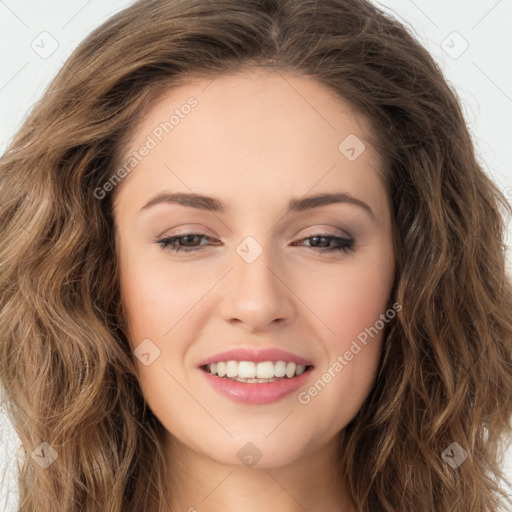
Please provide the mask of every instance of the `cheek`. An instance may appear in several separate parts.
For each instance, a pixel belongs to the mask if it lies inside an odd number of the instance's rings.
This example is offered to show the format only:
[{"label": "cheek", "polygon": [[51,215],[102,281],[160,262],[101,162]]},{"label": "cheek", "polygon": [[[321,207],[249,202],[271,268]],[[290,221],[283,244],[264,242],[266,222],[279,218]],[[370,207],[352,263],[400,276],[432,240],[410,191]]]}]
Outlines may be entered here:
[{"label": "cheek", "polygon": [[356,337],[375,324],[388,307],[394,274],[392,266],[386,252],[381,250],[369,252],[364,257],[351,256],[336,268],[333,266],[321,273],[316,273],[313,285],[303,288],[302,295],[306,296],[308,304],[312,304],[312,309],[325,326],[322,330],[325,334],[324,341],[330,351],[344,351]]},{"label": "cheek", "polygon": [[[157,267],[132,259],[129,265],[125,265],[121,285],[121,292],[128,321],[128,338],[133,351],[139,384],[146,401],[153,412],[167,428],[175,429],[176,418],[180,418],[180,412],[190,406],[189,397],[176,381],[186,384],[186,376],[181,365],[186,347],[183,343],[179,343],[180,339],[187,340],[191,333],[186,331],[188,325],[185,319],[188,310],[197,299],[192,299],[186,286],[182,286],[159,273]],[[145,360],[143,354],[150,354]]]},{"label": "cheek", "polygon": [[333,422],[334,430],[341,428],[352,419],[362,405],[375,381],[386,326],[395,314],[389,303],[394,274],[392,266],[386,252],[382,250],[367,254],[365,258],[351,260],[352,264],[347,264],[337,272],[332,272],[320,280],[316,280],[310,300],[326,328],[321,330],[327,334],[322,339],[326,356],[326,362],[318,371],[317,380],[303,393],[299,402],[316,411],[315,414],[328,416]]},{"label": "cheek", "polygon": [[[162,342],[170,338],[175,325],[186,316],[192,305],[196,303],[204,293],[204,286],[194,282],[194,275],[189,272],[185,272],[178,266],[172,269],[172,265],[158,265],[142,259],[138,260],[132,259],[124,268],[121,283],[121,293],[129,321],[131,340],[135,345],[140,338],[153,338]],[[179,324],[181,329],[183,324]]]},{"label": "cheek", "polygon": [[[211,285],[200,280],[196,273],[184,270],[184,266],[170,264],[168,260],[152,261],[143,255],[139,256],[135,252],[122,260],[120,286],[128,323],[128,339],[134,354],[134,359],[139,383],[146,401],[163,423],[170,425],[180,416],[179,411],[190,406],[190,397],[181,386],[189,387],[189,376],[183,364],[189,346],[197,337],[198,324],[196,315],[201,309],[200,302]],[[167,423],[159,414],[163,412],[175,412],[167,417]],[[144,360],[139,354],[151,354]],[[173,395],[173,401],[169,400],[169,395]]]}]

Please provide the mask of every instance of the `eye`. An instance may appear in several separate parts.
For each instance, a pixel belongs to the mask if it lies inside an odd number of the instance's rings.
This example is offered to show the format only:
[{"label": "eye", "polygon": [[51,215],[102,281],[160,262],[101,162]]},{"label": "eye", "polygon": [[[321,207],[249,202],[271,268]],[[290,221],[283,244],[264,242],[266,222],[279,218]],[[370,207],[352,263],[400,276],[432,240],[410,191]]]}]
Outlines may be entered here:
[{"label": "eye", "polygon": [[[210,241],[214,240],[210,237],[200,233],[189,233],[177,236],[165,237],[155,240],[155,243],[158,243],[162,249],[170,250],[174,252],[196,252],[204,250],[204,246],[209,244],[195,244],[203,239]],[[334,243],[333,246],[322,247],[318,248],[310,245],[315,252],[323,253],[330,252],[341,251],[348,253],[354,250],[355,241],[350,238],[345,238],[328,235],[318,234],[302,239],[300,242],[311,240],[314,245],[318,243],[323,244],[329,244]],[[180,245],[182,241],[186,245]]]},{"label": "eye", "polygon": [[[157,241],[163,249],[169,249],[175,252],[181,251],[186,252],[201,251],[204,244],[199,246],[195,246],[194,242],[200,241],[202,239],[210,240],[214,240],[206,235],[197,233],[190,233],[182,235],[171,237],[167,237],[157,240]],[[185,240],[185,246],[177,244],[177,242]],[[193,245],[186,245],[190,243]]]},{"label": "eye", "polygon": [[348,253],[354,250],[354,246],[355,240],[348,238],[337,237],[332,235],[324,235],[318,234],[310,237],[305,238],[301,241],[303,242],[307,240],[313,240],[315,245],[318,241],[323,239],[327,244],[334,242],[333,246],[321,249],[319,248],[313,247],[316,251],[321,253],[338,251],[342,251]]}]

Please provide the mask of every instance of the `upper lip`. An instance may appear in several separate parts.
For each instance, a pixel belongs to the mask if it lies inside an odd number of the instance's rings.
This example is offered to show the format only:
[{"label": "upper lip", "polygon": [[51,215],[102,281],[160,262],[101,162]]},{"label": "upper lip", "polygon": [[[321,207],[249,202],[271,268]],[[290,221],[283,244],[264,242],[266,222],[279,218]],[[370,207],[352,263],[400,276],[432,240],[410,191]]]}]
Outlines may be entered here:
[{"label": "upper lip", "polygon": [[201,361],[198,366],[203,366],[221,361],[227,361],[231,360],[240,361],[248,361],[259,362],[270,361],[275,362],[279,361],[292,362],[306,366],[313,366],[312,362],[300,356],[284,350],[276,348],[257,349],[241,348],[236,348],[230,350],[215,354]]}]

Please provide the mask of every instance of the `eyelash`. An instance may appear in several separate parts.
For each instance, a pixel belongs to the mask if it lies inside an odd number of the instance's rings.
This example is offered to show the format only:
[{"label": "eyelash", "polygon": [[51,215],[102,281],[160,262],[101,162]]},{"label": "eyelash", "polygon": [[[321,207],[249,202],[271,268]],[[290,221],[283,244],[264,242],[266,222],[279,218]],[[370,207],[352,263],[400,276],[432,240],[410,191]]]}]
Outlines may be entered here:
[{"label": "eyelash", "polygon": [[[185,253],[202,251],[205,245],[195,248],[185,248],[172,246],[173,243],[181,239],[189,237],[196,236],[212,241],[213,239],[206,235],[198,233],[189,233],[176,236],[163,238],[155,240],[155,243],[158,243],[162,249],[169,249],[174,252],[179,252],[180,250]],[[348,253],[354,250],[354,240],[350,239],[346,239],[330,235],[324,235],[318,234],[299,240],[302,242],[315,238],[324,238],[328,240],[335,240],[339,241],[336,246],[328,248],[320,249],[312,247],[315,252],[322,253],[329,253],[339,251],[343,251],[344,253]]]}]

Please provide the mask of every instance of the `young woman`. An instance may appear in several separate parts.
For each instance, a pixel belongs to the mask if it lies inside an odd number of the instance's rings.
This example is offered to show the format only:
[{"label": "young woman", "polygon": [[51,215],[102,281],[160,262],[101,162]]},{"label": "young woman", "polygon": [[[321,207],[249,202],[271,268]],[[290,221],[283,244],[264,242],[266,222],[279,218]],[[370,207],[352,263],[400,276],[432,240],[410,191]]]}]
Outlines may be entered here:
[{"label": "young woman", "polygon": [[146,0],[133,4],[93,32],[73,53],[0,159],[0,377],[10,418],[23,444],[19,510],[24,512],[247,511],[355,511],[490,512],[510,502],[502,486],[501,452],[512,431],[512,287],[505,275],[504,217],[512,212],[508,202],[478,164],[458,100],[427,51],[398,23],[364,0],[186,0]]}]

